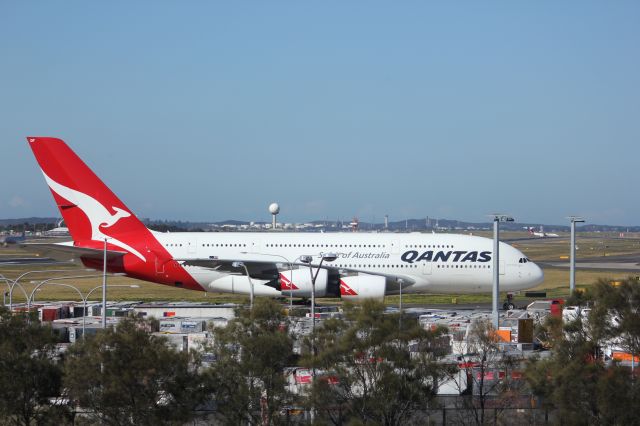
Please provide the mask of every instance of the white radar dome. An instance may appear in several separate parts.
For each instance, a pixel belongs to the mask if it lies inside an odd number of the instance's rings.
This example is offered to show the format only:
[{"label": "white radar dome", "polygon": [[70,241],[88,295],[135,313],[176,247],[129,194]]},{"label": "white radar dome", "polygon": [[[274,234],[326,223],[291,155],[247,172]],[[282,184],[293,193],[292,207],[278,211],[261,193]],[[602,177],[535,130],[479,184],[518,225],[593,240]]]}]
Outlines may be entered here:
[{"label": "white radar dome", "polygon": [[269,205],[269,210],[271,214],[275,215],[279,213],[280,209],[279,205],[277,203],[273,203]]}]

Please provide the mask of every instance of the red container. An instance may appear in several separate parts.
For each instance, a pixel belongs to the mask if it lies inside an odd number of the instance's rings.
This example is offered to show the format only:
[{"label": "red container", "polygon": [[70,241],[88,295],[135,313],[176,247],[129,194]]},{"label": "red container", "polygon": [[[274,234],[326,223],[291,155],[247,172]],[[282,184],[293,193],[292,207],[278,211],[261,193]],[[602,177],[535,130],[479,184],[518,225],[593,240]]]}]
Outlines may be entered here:
[{"label": "red container", "polygon": [[59,319],[59,308],[42,308],[41,311],[42,312],[41,317],[41,321],[44,322],[50,322],[54,320]]},{"label": "red container", "polygon": [[562,311],[564,303],[564,299],[553,299],[552,301],[551,299],[550,311],[550,315],[558,317],[562,317]]}]

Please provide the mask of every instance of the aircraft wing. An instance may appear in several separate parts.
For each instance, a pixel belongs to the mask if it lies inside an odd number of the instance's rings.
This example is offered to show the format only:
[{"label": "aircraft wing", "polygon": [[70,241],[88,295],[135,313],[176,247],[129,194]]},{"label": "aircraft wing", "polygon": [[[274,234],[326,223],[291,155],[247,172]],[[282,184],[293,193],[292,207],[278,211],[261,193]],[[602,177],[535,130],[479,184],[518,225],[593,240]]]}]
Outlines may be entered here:
[{"label": "aircraft wing", "polygon": [[[271,279],[277,276],[283,269],[289,269],[289,264],[283,261],[265,260],[257,260],[206,258],[200,259],[174,259],[186,266],[196,266],[233,274],[246,274],[242,266],[236,267],[232,266],[234,262],[243,262],[252,278]],[[347,276],[362,273],[373,275],[383,276],[388,279],[392,287],[399,279],[403,280],[403,288],[409,287],[415,283],[415,279],[408,276],[396,274],[387,274],[380,272],[366,271],[353,268],[336,267],[329,263],[323,263],[322,267],[323,269],[339,271],[341,276]],[[297,267],[308,267],[310,265],[298,262],[290,265]],[[318,264],[312,264],[312,268],[317,268]]]},{"label": "aircraft wing", "polygon": [[261,279],[272,279],[278,276],[278,268],[275,261],[265,261],[229,259],[217,259],[203,258],[201,259],[174,259],[185,266],[195,266],[213,270],[224,273],[244,275],[246,273],[243,266],[234,267],[233,263],[237,261],[242,262],[246,267],[251,277]]},{"label": "aircraft wing", "polygon": [[[74,246],[72,242],[65,242],[61,243],[24,243],[19,246],[24,250],[33,253],[41,257],[46,257],[57,260],[64,261],[68,261],[77,259],[81,257],[92,259],[96,259],[103,260],[104,251],[100,249],[85,248]],[[127,252],[123,251],[107,250],[107,260],[110,261],[124,256]]]}]

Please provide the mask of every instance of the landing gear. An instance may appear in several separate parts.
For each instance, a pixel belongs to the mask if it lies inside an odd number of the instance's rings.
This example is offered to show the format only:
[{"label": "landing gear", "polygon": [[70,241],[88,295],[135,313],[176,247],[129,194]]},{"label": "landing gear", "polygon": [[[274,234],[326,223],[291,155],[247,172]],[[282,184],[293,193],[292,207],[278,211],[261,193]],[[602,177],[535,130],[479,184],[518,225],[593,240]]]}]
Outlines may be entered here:
[{"label": "landing gear", "polygon": [[516,307],[513,301],[513,294],[511,293],[507,293],[507,297],[503,304],[503,309],[506,310],[512,310]]}]

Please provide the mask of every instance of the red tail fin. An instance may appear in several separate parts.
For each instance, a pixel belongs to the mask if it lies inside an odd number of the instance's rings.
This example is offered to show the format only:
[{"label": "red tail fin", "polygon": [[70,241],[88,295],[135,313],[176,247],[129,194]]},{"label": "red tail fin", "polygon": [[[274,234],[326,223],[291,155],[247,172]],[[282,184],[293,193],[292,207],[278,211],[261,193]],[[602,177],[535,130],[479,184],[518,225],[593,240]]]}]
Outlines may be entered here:
[{"label": "red tail fin", "polygon": [[61,139],[46,137],[27,137],[29,144],[50,188],[56,203],[75,242],[86,246],[96,245],[89,242],[103,242],[106,237],[109,244],[125,249],[142,260],[147,261],[140,251],[140,242],[151,238],[155,240],[148,230],[118,198]]},{"label": "red tail fin", "polygon": [[[74,240],[76,246],[102,249],[106,238],[108,250],[124,250],[129,252],[116,262],[108,262],[108,269],[113,272],[124,272],[129,276],[154,282],[202,291],[199,283],[178,263],[174,261],[171,255],[158,241],[154,236],[68,146],[62,140],[48,137],[28,137],[28,141],[40,166],[58,207]],[[86,259],[81,257],[86,266],[101,268],[102,263],[90,258]]]}]

